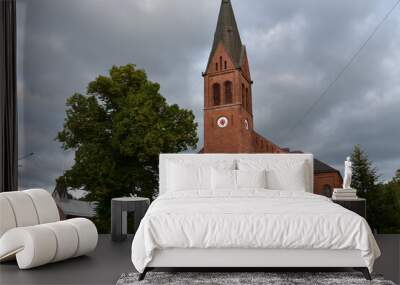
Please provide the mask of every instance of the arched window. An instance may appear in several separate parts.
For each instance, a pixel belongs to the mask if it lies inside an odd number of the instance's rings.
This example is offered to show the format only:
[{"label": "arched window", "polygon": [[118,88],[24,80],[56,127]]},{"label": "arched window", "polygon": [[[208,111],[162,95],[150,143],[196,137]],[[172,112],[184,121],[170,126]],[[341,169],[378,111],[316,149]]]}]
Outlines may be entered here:
[{"label": "arched window", "polygon": [[245,87],[243,83],[242,86],[242,104],[244,109],[246,109],[246,100]]},{"label": "arched window", "polygon": [[321,194],[324,196],[329,197],[329,198],[332,197],[333,190],[331,186],[327,184],[326,183],[323,187]]},{"label": "arched window", "polygon": [[220,84],[216,83],[214,84],[213,85],[213,105],[216,106],[220,105],[221,103],[221,91]]},{"label": "arched window", "polygon": [[227,81],[224,83],[225,95],[225,104],[232,104],[233,100],[232,87],[232,83],[231,81]]},{"label": "arched window", "polygon": [[223,59],[221,55],[220,60],[220,67],[222,71],[223,65]]},{"label": "arched window", "polygon": [[227,67],[227,61],[224,61],[224,68],[226,71]]},{"label": "arched window", "polygon": [[246,105],[245,109],[248,111],[250,111],[249,109],[250,105],[250,101],[249,90],[250,89],[246,88]]},{"label": "arched window", "polygon": [[218,70],[218,63],[215,63],[215,68],[217,72]]}]

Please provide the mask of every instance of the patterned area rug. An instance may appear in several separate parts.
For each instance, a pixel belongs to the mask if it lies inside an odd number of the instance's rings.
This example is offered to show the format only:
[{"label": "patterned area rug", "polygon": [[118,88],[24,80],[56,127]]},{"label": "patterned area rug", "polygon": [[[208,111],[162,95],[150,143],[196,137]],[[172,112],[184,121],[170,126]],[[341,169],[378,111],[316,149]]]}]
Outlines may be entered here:
[{"label": "patterned area rug", "polygon": [[260,273],[256,272],[242,273],[208,273],[202,272],[198,273],[184,272],[175,273],[153,272],[148,272],[144,281],[138,281],[138,273],[123,274],[117,282],[117,285],[139,285],[155,284],[160,285],[169,284],[174,285],[197,284],[228,285],[252,285],[256,284],[279,285],[314,284],[341,285],[365,284],[372,285],[396,285],[393,282],[385,280],[380,276],[374,276],[372,281],[366,280],[361,273],[355,272],[340,272],[334,273],[330,272],[312,273],[308,272],[278,273]]}]

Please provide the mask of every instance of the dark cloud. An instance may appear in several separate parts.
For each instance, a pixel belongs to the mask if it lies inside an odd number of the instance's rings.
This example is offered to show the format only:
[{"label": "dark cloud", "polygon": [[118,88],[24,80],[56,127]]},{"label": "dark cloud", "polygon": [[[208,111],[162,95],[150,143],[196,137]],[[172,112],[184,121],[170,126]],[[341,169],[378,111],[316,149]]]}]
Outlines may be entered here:
[{"label": "dark cloud", "polygon": [[[308,151],[338,168],[355,143],[361,143],[383,175],[383,179],[389,178],[400,165],[400,128],[399,123],[400,95],[400,8],[397,9],[340,80],[293,132],[288,132],[298,121],[368,36],[395,1],[345,1],[266,1],[260,0],[244,1],[232,0],[243,41],[247,45],[254,85],[254,112],[257,131],[281,145]],[[21,162],[20,183],[22,187],[38,186],[52,188],[56,177],[73,164],[73,153],[62,151],[59,143],[54,140],[63,123],[66,99],[75,92],[85,92],[86,84],[100,74],[106,74],[110,66],[134,63],[147,71],[150,79],[161,83],[162,93],[169,102],[193,109],[200,125],[199,134],[202,141],[203,131],[202,125],[203,85],[201,74],[205,67],[212,42],[220,1],[156,0],[107,1],[103,0],[20,0],[18,4],[18,41],[20,132],[20,155],[33,151],[36,155]]]}]

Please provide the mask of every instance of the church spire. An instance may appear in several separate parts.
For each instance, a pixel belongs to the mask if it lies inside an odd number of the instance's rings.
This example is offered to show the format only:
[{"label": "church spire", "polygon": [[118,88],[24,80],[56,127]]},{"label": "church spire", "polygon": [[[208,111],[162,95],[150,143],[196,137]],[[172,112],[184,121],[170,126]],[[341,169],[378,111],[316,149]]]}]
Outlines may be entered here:
[{"label": "church spire", "polygon": [[244,48],[242,44],[239,32],[235,18],[233,8],[230,0],[222,0],[221,5],[217,26],[214,37],[213,47],[209,58],[208,67],[215,52],[220,42],[222,42],[225,48],[231,57],[234,63],[237,68],[241,67]]}]

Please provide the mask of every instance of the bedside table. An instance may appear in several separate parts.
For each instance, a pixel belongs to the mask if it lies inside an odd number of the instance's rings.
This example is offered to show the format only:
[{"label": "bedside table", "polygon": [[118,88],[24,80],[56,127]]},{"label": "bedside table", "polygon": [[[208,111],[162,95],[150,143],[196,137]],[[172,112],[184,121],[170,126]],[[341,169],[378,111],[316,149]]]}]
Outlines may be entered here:
[{"label": "bedside table", "polygon": [[146,198],[134,197],[124,197],[120,198],[116,198],[112,199],[111,204],[111,231],[112,241],[124,241],[127,237],[127,214],[133,211],[134,215],[134,229],[135,233],[139,225],[141,220],[144,216],[150,204],[150,199]]},{"label": "bedside table", "polygon": [[366,199],[362,198],[356,198],[358,199],[344,200],[336,200],[332,199],[333,202],[342,206],[343,207],[356,213],[362,217],[366,219]]}]

